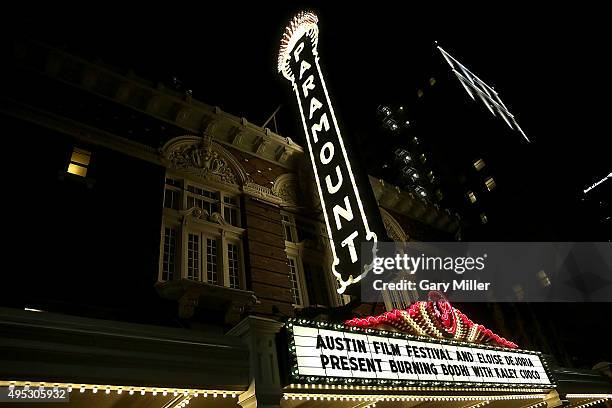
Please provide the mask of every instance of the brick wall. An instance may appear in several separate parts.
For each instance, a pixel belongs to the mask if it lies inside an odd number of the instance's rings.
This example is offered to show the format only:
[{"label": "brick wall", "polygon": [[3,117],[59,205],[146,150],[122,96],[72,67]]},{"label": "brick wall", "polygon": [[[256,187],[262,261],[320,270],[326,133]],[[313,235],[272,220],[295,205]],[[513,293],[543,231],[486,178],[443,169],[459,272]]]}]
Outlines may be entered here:
[{"label": "brick wall", "polygon": [[[279,209],[250,197],[244,197],[246,236],[245,245],[247,269],[247,281],[250,289],[254,291],[260,303],[251,308],[252,314],[270,317],[294,316],[292,303],[288,262],[285,250],[285,243],[282,228],[281,217]],[[277,307],[281,314],[274,314],[272,310],[273,305]]]}]

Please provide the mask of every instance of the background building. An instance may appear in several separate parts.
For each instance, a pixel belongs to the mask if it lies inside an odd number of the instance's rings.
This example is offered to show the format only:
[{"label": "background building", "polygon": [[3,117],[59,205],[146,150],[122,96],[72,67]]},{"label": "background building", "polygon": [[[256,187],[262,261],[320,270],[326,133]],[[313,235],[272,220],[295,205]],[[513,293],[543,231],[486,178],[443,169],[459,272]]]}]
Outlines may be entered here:
[{"label": "background building", "polygon": [[[491,82],[475,75],[478,67],[466,67],[456,54],[457,59],[437,46],[418,54],[422,69],[412,88],[396,100],[382,101],[360,136],[370,154],[365,162],[369,164],[371,173],[427,197],[429,201],[459,214],[463,222],[462,239],[474,241],[609,241],[611,237],[607,200],[595,196],[609,191],[609,182],[589,199],[583,192],[589,180],[595,180],[609,173],[605,163],[589,162],[589,168],[582,168],[578,163],[584,156],[567,163],[567,169],[574,169],[570,177],[552,172],[552,164],[568,154],[561,142],[556,148],[551,141],[555,136],[544,133],[526,134],[520,126],[521,113],[504,104],[504,89],[494,89]],[[591,175],[594,168],[600,169],[598,175]],[[587,201],[591,203],[590,210],[586,210]]]}]

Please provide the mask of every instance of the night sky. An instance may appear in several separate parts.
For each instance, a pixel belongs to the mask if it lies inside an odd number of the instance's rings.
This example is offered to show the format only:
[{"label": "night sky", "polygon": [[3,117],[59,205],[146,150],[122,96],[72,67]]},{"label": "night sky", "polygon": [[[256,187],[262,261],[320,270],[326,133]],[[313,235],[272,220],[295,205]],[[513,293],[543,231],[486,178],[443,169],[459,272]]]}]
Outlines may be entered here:
[{"label": "night sky", "polygon": [[172,77],[179,78],[184,89],[191,89],[195,98],[261,125],[279,105],[283,105],[278,115],[280,134],[301,141],[303,131],[298,128],[294,97],[287,82],[276,72],[276,57],[283,27],[295,12],[304,9],[314,10],[320,18],[320,53],[327,83],[346,134],[358,132],[380,103],[399,104],[414,97],[417,88],[428,79],[425,56],[432,56],[434,39],[484,80],[494,86],[527,135],[537,143],[546,171],[541,177],[574,197],[584,188],[609,173],[612,161],[606,148],[609,135],[606,131],[607,106],[600,102],[610,84],[605,58],[604,13],[597,9],[536,8],[512,3],[512,8],[480,8],[473,4],[459,3],[453,6],[427,3],[417,7],[398,3],[368,3],[328,2],[319,4],[295,2],[267,2],[263,5],[215,2],[215,7],[164,4],[163,8],[132,10],[110,6],[59,13],[20,14],[13,21],[15,30],[92,59],[99,57],[105,62],[124,70],[131,68],[138,76],[170,86]]}]

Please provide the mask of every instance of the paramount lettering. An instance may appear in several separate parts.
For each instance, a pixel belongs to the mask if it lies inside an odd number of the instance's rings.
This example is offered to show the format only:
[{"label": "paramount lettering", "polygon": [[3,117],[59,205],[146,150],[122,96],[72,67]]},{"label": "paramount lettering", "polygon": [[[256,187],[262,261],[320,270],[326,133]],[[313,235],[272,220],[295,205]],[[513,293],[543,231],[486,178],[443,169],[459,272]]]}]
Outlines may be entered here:
[{"label": "paramount lettering", "polygon": [[[377,236],[370,228],[344,143],[325,84],[319,64],[319,57],[316,47],[318,35],[317,18],[312,14],[305,13],[297,16],[286,30],[279,58],[279,69],[287,79],[291,81],[297,99],[312,164],[330,241],[333,258],[332,271],[339,283],[338,293],[343,293],[349,285],[359,282],[371,268],[372,259],[368,257],[361,259],[359,244],[363,242],[377,242]],[[367,215],[379,218],[379,214]]]}]

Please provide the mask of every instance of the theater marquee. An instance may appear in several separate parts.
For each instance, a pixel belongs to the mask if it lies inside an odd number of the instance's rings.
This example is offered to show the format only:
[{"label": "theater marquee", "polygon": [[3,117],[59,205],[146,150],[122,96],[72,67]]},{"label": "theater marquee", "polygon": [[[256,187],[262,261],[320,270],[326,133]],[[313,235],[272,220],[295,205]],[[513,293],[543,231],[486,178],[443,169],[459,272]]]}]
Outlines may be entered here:
[{"label": "theater marquee", "polygon": [[546,362],[535,352],[468,344],[454,341],[435,341],[393,332],[385,332],[369,329],[345,328],[339,330],[330,328],[331,324],[308,322],[298,324],[293,321],[287,324],[290,355],[293,365],[291,373],[293,380],[326,383],[346,383],[368,385],[406,385],[433,386],[446,385],[495,388],[521,387],[548,388],[554,386],[547,372]]},{"label": "theater marquee", "polygon": [[360,281],[371,268],[371,259],[361,259],[361,242],[377,242],[377,235],[370,228],[355,178],[319,64],[319,58],[317,49],[318,35],[317,18],[314,14],[305,12],[297,15],[286,29],[281,44],[278,69],[291,83],[296,96],[321,203],[330,240],[333,259],[332,271],[339,283],[338,293],[344,293],[347,287]]}]

